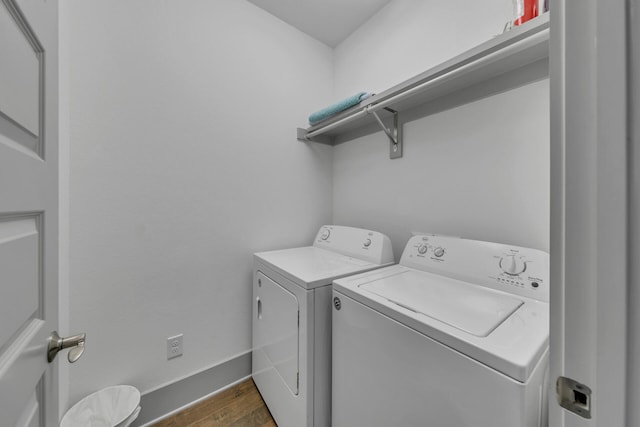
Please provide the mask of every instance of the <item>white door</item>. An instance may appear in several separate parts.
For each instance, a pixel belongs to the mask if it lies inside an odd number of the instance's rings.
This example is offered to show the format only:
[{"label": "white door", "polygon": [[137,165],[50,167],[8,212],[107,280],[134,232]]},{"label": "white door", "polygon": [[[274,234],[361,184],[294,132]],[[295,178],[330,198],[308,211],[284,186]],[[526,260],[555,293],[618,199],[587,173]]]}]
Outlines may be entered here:
[{"label": "white door", "polygon": [[629,267],[634,264],[629,255],[628,236],[630,220],[628,213],[630,188],[628,130],[628,67],[627,0],[552,0],[551,6],[550,74],[551,82],[551,256],[550,405],[550,427],[629,427],[639,425],[631,422],[626,411],[637,402],[636,392],[627,394],[628,372],[634,364],[627,357],[627,344],[635,339],[628,331]]},{"label": "white door", "polygon": [[57,328],[58,268],[58,124],[57,0],[0,0],[0,425],[5,426],[55,426],[58,420],[57,362],[49,364],[47,360],[47,342],[51,332]]}]

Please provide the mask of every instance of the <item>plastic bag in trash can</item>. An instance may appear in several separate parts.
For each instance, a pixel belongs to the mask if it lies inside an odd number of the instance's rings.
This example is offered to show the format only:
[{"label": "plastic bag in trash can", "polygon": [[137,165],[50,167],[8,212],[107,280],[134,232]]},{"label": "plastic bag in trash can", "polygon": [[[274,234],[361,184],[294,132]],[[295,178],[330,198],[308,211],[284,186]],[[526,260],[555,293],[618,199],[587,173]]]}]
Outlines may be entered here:
[{"label": "plastic bag in trash can", "polygon": [[139,411],[140,393],[135,387],[126,385],[108,387],[93,393],[87,396],[74,405],[64,416],[59,427],[123,427],[127,426],[137,418]]}]

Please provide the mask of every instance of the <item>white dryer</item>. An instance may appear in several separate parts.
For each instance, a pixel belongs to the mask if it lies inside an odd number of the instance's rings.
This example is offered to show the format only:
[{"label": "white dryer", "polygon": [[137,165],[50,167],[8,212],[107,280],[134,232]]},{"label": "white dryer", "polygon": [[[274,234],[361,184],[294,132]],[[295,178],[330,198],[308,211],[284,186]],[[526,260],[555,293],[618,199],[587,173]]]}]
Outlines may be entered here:
[{"label": "white dryer", "polygon": [[394,262],[390,239],[382,233],[356,228],[329,225],[321,227],[312,246],[258,253],[254,254],[253,305],[253,337],[252,376],[266,404],[279,427],[329,426],[331,421],[331,284],[334,279],[390,265]]},{"label": "white dryer", "polygon": [[549,298],[548,255],[540,250],[441,236],[425,235],[412,237],[406,246],[400,264],[334,281],[332,417],[334,427],[374,426],[495,427],[538,427],[547,425],[546,389],[548,372]]}]

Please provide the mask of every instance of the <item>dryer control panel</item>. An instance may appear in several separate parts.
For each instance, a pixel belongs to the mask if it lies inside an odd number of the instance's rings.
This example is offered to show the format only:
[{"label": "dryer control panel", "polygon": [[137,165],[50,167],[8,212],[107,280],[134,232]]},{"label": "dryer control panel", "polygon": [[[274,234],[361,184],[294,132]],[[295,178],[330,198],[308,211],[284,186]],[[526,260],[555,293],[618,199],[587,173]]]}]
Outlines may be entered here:
[{"label": "dryer control panel", "polygon": [[401,265],[450,277],[456,279],[546,302],[549,302],[549,257],[547,253],[534,249],[488,242],[472,240],[455,237],[435,235],[418,235],[411,238],[404,249],[400,262]]},{"label": "dryer control panel", "polygon": [[332,225],[325,225],[321,227],[316,236],[313,246],[333,251],[351,257],[377,264],[388,264],[394,262],[393,254],[390,239],[384,234],[379,232],[363,229],[351,227]]}]

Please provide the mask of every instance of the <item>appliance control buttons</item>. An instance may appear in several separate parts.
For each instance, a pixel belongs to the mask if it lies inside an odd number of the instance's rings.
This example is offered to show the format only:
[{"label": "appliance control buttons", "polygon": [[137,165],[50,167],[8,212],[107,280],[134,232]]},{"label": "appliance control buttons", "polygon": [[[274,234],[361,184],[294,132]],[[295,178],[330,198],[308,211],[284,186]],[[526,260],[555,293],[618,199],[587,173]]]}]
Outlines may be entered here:
[{"label": "appliance control buttons", "polygon": [[367,238],[364,243],[365,248],[366,247],[369,247],[371,244],[371,239],[369,239]]},{"label": "appliance control buttons", "polygon": [[323,229],[320,236],[322,240],[327,240],[329,238],[330,234],[330,230],[328,229]]},{"label": "appliance control buttons", "polygon": [[444,255],[445,251],[442,247],[436,247],[438,248],[434,249],[434,255],[437,257],[442,257]]},{"label": "appliance control buttons", "polygon": [[428,248],[427,245],[420,245],[418,248],[418,253],[423,255],[427,252]]},{"label": "appliance control buttons", "polygon": [[537,282],[531,282],[531,286],[534,288],[538,288],[539,287],[539,283]]},{"label": "appliance control buttons", "polygon": [[525,271],[526,267],[526,263],[522,260],[518,258],[514,255],[509,255],[501,258],[499,265],[503,272],[507,274],[512,276],[516,276]]}]

